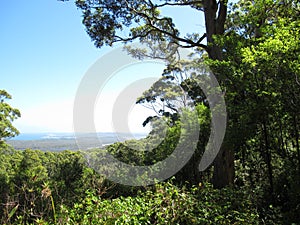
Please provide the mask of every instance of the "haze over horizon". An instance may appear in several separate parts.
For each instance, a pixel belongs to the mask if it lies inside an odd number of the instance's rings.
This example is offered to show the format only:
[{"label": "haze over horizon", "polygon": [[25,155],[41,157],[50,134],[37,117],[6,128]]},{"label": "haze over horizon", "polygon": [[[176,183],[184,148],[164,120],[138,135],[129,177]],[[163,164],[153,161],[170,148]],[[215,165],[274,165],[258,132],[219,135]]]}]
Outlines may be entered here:
[{"label": "haze over horizon", "polygon": [[[22,117],[15,121],[13,125],[23,133],[60,132],[73,132],[73,105],[76,92],[81,80],[89,68],[101,57],[113,49],[109,47],[96,48],[86,33],[81,21],[81,14],[72,1],[64,2],[53,0],[34,0],[27,2],[23,1],[16,3],[12,1],[6,1],[2,3],[0,18],[2,31],[0,46],[1,50],[0,54],[1,58],[0,65],[1,84],[0,88],[5,90],[12,95],[12,99],[7,102],[21,111]],[[116,132],[112,125],[111,112],[114,101],[122,90],[137,79],[145,77],[160,77],[163,67],[162,65],[144,64],[130,66],[119,71],[114,75],[116,79],[110,80],[106,87],[106,90],[102,90],[95,107],[95,122],[97,132]],[[149,115],[153,115],[154,112],[141,106],[134,106],[128,118],[129,127],[132,132],[148,132],[150,127],[142,128],[142,123]],[[190,20],[193,16],[192,10],[181,9],[180,13],[172,8],[167,12],[175,17],[174,21],[186,31],[196,29],[203,29],[202,18],[195,18],[195,24],[191,24]],[[186,22],[191,26],[185,26]],[[176,16],[181,19],[176,20]]]}]

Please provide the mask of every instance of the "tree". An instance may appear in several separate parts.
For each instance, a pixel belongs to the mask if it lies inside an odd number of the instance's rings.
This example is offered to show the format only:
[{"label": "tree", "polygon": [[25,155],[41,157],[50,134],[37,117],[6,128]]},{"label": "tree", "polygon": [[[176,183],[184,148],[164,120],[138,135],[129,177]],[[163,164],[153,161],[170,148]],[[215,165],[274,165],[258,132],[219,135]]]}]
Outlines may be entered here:
[{"label": "tree", "polygon": [[[104,45],[111,45],[118,42],[128,43],[134,40],[145,41],[150,41],[154,44],[158,45],[165,42],[178,47],[204,49],[212,60],[222,60],[222,48],[214,43],[214,35],[223,35],[227,13],[227,0],[193,0],[189,1],[183,0],[165,0],[159,1],[143,0],[139,1],[129,0],[128,1],[108,0],[91,1],[87,0],[77,0],[76,5],[83,11],[83,23],[88,34],[94,42],[96,46],[100,48]],[[182,36],[170,17],[161,14],[161,10],[168,7],[190,7],[204,14],[206,33],[200,34],[196,31],[193,33]],[[229,147],[224,145],[221,149],[220,156],[216,159],[214,173],[215,175],[216,187],[223,187],[233,183],[234,172],[233,167],[233,152]],[[206,45],[204,43],[206,38]]]},{"label": "tree", "polygon": [[3,143],[3,138],[13,137],[19,134],[19,132],[12,124],[13,121],[21,116],[20,112],[18,109],[12,108],[9,104],[5,102],[6,100],[11,99],[11,95],[4,90],[0,90],[0,144]]},{"label": "tree", "polygon": [[[287,0],[283,1],[240,1],[228,18],[227,29],[227,35],[218,37],[216,41],[223,47],[223,61],[211,61],[210,65],[221,80],[222,86],[226,86],[226,95],[227,109],[230,116],[227,135],[233,144],[236,154],[236,159],[240,159],[245,165],[252,167],[249,173],[251,182],[254,183],[255,172],[264,185],[273,199],[276,186],[276,170],[282,170],[280,163],[284,162],[292,162],[299,167],[299,120],[298,116],[300,95],[299,90],[299,37],[299,2]],[[264,168],[257,169],[254,165],[258,160],[253,161],[253,156],[260,158]]]}]

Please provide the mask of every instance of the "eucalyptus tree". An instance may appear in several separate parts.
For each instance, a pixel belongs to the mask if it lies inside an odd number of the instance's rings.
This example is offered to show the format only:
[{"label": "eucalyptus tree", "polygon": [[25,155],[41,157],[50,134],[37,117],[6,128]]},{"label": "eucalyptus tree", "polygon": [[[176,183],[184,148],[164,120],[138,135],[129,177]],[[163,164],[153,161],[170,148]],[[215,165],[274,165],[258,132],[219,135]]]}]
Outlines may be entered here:
[{"label": "eucalyptus tree", "polygon": [[234,7],[227,20],[226,27],[226,35],[220,36],[215,40],[223,47],[223,61],[211,61],[210,63],[226,90],[227,111],[230,117],[227,134],[233,144],[237,159],[240,159],[251,167],[250,176],[256,168],[257,161],[248,160],[258,152],[265,167],[258,172],[264,181],[268,181],[269,190],[272,194],[274,189],[275,169],[279,167],[280,160],[289,159],[299,165],[299,120],[298,116],[300,95],[299,76],[299,24],[300,6],[299,2],[290,0],[280,1],[252,1],[242,0]]},{"label": "eucalyptus tree", "polygon": [[0,90],[0,144],[3,143],[5,138],[13,137],[19,134],[19,132],[12,124],[13,121],[21,116],[20,112],[18,109],[11,107],[6,101],[10,99],[11,99],[11,95],[7,92],[4,90]]},{"label": "eucalyptus tree", "polygon": [[[194,49],[201,49],[205,51],[212,60],[222,60],[222,48],[214,43],[214,35],[222,35],[224,32],[227,13],[227,0],[163,0],[159,1],[149,0],[143,0],[139,1],[133,0],[101,0],[97,1],[85,0],[76,0],[76,6],[82,10],[83,16],[83,23],[88,34],[94,42],[96,47],[100,48],[105,45],[111,46],[115,43],[129,43],[135,40],[143,41],[150,41],[155,45],[164,42],[176,47],[180,47]],[[197,31],[188,34],[182,35],[171,17],[163,15],[162,11],[166,8],[170,7],[179,9],[182,7],[189,7],[199,12],[199,17],[204,15],[205,21],[205,32]],[[234,172],[233,167],[233,151],[227,147],[223,147],[220,156],[215,161],[215,165],[214,169],[215,173],[215,187],[223,187],[233,183]]]}]

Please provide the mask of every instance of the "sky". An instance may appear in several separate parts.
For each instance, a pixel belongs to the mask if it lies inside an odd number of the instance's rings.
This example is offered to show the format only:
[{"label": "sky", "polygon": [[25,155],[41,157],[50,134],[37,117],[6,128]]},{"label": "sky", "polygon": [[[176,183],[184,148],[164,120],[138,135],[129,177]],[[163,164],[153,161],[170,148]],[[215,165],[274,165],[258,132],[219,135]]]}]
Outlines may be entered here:
[{"label": "sky", "polygon": [[[73,108],[75,97],[82,80],[89,70],[100,59],[117,47],[104,47],[100,49],[96,48],[85,31],[82,21],[81,12],[76,7],[73,1],[65,2],[54,0],[32,0],[28,1],[2,1],[0,11],[0,88],[9,92],[13,99],[8,101],[10,105],[20,110],[22,115],[14,124],[22,133],[57,132],[73,132]],[[112,77],[99,92],[95,103],[94,120],[97,132],[114,132],[118,130],[112,125],[114,121],[112,117],[114,105],[119,95],[134,82],[147,78],[159,77],[163,68],[163,64],[155,63],[139,63],[122,68],[115,72]],[[164,11],[174,17],[174,21],[185,33],[192,30],[203,30],[204,26],[202,15],[186,8],[173,8]],[[128,116],[128,124],[131,132],[149,132],[149,127],[143,128],[142,123],[152,112],[141,106],[135,106],[133,98],[131,110]],[[137,83],[133,88],[139,88]],[[135,93],[137,98],[140,93]],[[98,76],[102,76],[101,71]]]}]

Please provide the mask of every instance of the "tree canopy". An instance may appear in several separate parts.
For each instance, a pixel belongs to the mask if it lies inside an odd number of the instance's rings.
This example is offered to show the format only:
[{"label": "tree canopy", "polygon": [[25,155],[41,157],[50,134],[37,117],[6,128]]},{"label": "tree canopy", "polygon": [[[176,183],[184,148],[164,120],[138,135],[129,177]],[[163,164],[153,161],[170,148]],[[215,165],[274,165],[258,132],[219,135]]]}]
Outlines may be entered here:
[{"label": "tree canopy", "polygon": [[[217,0],[202,0],[204,1],[194,0],[189,1],[183,0],[173,0],[157,1],[147,0],[137,1],[133,0],[125,1],[112,0],[108,1],[104,0],[97,1],[81,0],[77,0],[75,5],[82,10],[83,16],[83,22],[89,35],[97,47],[101,47],[104,45],[111,45],[117,42],[130,42],[134,40],[145,41],[143,40],[160,41],[165,41],[179,46],[191,48],[192,47],[198,47],[206,49],[212,58],[220,57],[220,52],[217,52],[213,45],[208,43],[213,43],[213,35],[218,34],[223,34],[224,30],[224,26],[227,14],[227,0],[215,1]],[[206,32],[201,34],[197,31],[189,34],[182,34],[175,25],[172,18],[162,14],[163,9],[169,7],[190,7],[204,14],[205,18],[205,22]],[[206,38],[208,44],[204,43]]]},{"label": "tree canopy", "polygon": [[[299,50],[297,37],[299,32],[299,5],[298,1],[286,0],[254,1],[242,0],[235,4],[230,4],[225,0],[204,0],[200,1],[170,0],[153,1],[149,0],[135,1],[103,1],[76,0],[76,4],[82,11],[84,24],[87,32],[96,46],[111,45],[118,42],[127,43],[137,40],[151,46],[149,55],[129,48],[129,52],[135,57],[157,57],[164,58],[168,64],[157,90],[154,86],[139,99],[137,103],[156,104],[158,114],[170,117],[174,119],[178,118],[174,103],[180,97],[175,90],[184,90],[192,99],[200,104],[205,103],[206,97],[195,85],[189,77],[185,78],[174,85],[172,73],[184,73],[187,67],[179,67],[174,64],[174,59],[168,53],[179,47],[189,48],[195,52],[199,58],[192,62],[192,67],[197,68],[197,63],[204,62],[209,65],[222,87],[228,109],[228,123],[227,132],[219,156],[215,159],[213,184],[217,187],[222,187],[234,183],[234,160],[242,149],[249,145],[250,138],[261,138],[260,151],[264,158],[268,169],[270,184],[272,190],[272,145],[273,135],[270,130],[279,118],[290,118],[292,128],[295,146],[299,146],[298,116],[294,115],[298,108],[299,60],[298,56]],[[203,15],[205,19],[205,32],[201,33],[197,30],[188,34],[182,34],[171,18],[163,14],[163,9],[167,7],[189,7]],[[281,136],[285,132],[280,128]],[[271,116],[275,111],[277,115]],[[189,91],[185,88],[189,85]]]},{"label": "tree canopy", "polygon": [[5,138],[13,137],[19,134],[19,132],[12,124],[13,121],[21,116],[20,111],[17,109],[10,106],[6,101],[10,99],[11,99],[11,95],[4,90],[0,90],[0,143]]},{"label": "tree canopy", "polygon": [[[168,125],[152,118],[145,120],[152,121],[152,130],[146,138],[111,144],[102,149],[92,149],[81,151],[46,152],[28,149],[23,151],[0,148],[0,222],[5,224],[189,224],[297,224],[300,220],[300,122],[299,118],[300,104],[300,39],[300,2],[291,0],[241,0],[231,6],[225,1],[162,0],[158,1],[107,1],[77,0],[77,5],[83,10],[84,22],[90,35],[98,47],[120,41],[128,42],[137,39],[151,47],[149,53],[127,47],[128,52],[135,57],[158,57],[166,59],[167,65],[161,79],[142,95],[136,102],[153,108]],[[180,120],[180,109],[184,112],[188,124],[198,122],[201,127],[195,152],[185,166],[171,178],[155,185],[134,187],[116,183],[105,178],[105,172],[111,167],[101,167],[103,174],[97,173],[97,167],[90,167],[93,162],[100,166],[103,161],[103,153],[107,151],[120,161],[137,166],[152,165],[168,157],[180,142],[180,137],[190,132],[192,126],[183,126]],[[200,172],[198,165],[209,137],[211,123],[212,109],[207,98],[197,83],[200,78],[206,77],[206,73],[200,72],[203,63],[211,69],[219,81],[227,106],[227,130],[222,150],[214,164],[205,171]],[[182,36],[172,23],[172,19],[162,16],[159,10],[164,7],[191,7],[209,18],[206,22],[206,34],[194,34]],[[7,92],[0,90],[0,139],[18,134],[11,124],[21,114],[6,103],[11,97]],[[195,52],[196,57],[187,62],[172,56],[178,46],[189,47]],[[160,132],[166,132],[166,137],[161,138]],[[223,28],[222,18],[227,13]],[[190,142],[185,147],[190,149]]]}]

